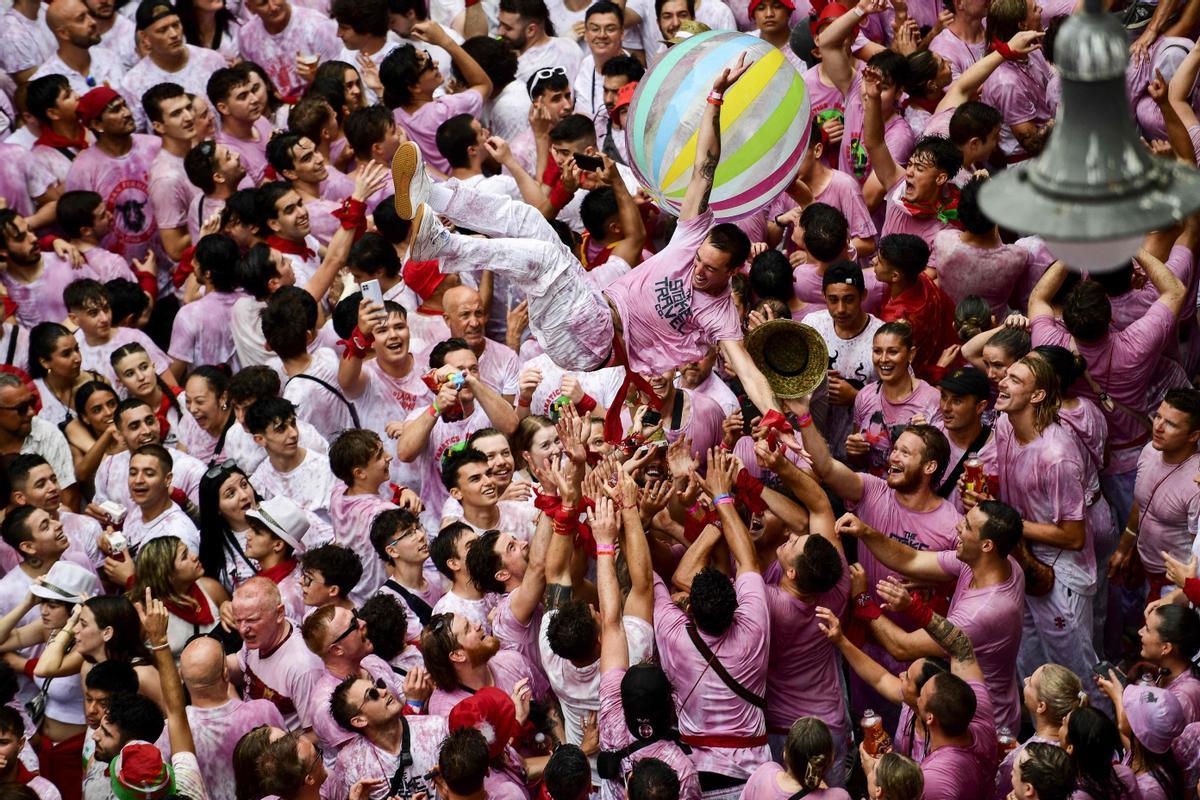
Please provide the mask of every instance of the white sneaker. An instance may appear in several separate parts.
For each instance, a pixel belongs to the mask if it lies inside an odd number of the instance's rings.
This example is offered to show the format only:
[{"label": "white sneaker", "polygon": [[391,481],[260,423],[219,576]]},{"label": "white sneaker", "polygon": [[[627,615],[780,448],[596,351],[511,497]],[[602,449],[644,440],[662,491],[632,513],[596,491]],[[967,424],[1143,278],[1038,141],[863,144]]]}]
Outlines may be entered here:
[{"label": "white sneaker", "polygon": [[410,243],[409,258],[415,261],[435,260],[450,241],[450,233],[442,224],[437,216],[427,204],[423,203],[416,208],[413,220],[413,230]]},{"label": "white sneaker", "polygon": [[430,193],[430,180],[427,174],[420,149],[415,143],[409,141],[401,144],[394,155],[392,169],[395,192],[395,205],[397,213],[403,220],[413,220],[419,206],[428,201]]}]

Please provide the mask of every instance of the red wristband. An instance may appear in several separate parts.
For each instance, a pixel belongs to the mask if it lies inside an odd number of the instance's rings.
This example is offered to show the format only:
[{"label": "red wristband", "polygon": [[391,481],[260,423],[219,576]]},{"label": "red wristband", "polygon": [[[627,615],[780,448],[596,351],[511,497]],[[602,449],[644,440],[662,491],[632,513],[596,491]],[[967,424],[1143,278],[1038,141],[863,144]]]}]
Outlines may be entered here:
[{"label": "red wristband", "polygon": [[354,231],[356,241],[365,232],[366,222],[366,206],[365,202],[351,197],[346,199],[340,208],[332,212],[333,216],[339,220],[341,229]]},{"label": "red wristband", "polygon": [[347,359],[352,358],[363,359],[371,347],[374,341],[374,335],[362,332],[356,325],[347,339],[340,339],[336,343],[345,347],[345,352],[343,357]]},{"label": "red wristband", "polygon": [[596,400],[588,394],[584,393],[579,402],[575,404],[576,410],[582,414],[587,414],[596,409],[598,404]]},{"label": "red wristband", "polygon": [[530,408],[532,404],[532,398],[527,399],[523,397],[518,396],[517,403],[517,408]]},{"label": "red wristband", "polygon": [[1196,605],[1200,605],[1200,578],[1190,578],[1185,581],[1183,590],[1189,601]]},{"label": "red wristband", "polygon": [[864,592],[854,597],[854,604],[852,616],[857,619],[867,621],[878,619],[882,614],[882,609],[874,598],[869,592]]},{"label": "red wristband", "polygon": [[1010,61],[1015,60],[1019,60],[1024,57],[1015,52],[1007,43],[1002,41],[998,38],[993,36],[991,39],[991,49],[995,52],[999,53],[1004,59]]},{"label": "red wristband", "polygon": [[551,190],[549,198],[551,203],[555,208],[560,210],[568,205],[572,200],[574,195],[566,190],[563,186],[561,180],[555,182]]},{"label": "red wristband", "polygon": [[926,604],[925,600],[918,594],[911,595],[911,605],[904,611],[905,615],[920,627],[923,628],[928,625],[934,612],[933,608]]}]

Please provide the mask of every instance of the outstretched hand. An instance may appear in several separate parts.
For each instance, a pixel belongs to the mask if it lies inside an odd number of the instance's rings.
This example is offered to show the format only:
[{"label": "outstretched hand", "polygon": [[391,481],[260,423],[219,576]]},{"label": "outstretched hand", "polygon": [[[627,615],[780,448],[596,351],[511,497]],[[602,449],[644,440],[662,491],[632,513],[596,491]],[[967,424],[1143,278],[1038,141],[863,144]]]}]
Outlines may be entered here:
[{"label": "outstretched hand", "polygon": [[736,65],[723,69],[714,82],[712,89],[719,94],[724,94],[749,68],[753,62],[747,64],[747,53],[742,53]]}]

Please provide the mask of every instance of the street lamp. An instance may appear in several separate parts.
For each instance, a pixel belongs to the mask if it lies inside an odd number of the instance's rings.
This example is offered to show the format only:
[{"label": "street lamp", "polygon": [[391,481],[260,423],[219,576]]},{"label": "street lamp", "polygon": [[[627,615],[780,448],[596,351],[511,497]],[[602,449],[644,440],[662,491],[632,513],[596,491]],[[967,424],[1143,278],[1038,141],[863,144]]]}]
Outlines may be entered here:
[{"label": "street lamp", "polygon": [[1141,142],[1129,109],[1125,80],[1128,51],[1126,33],[1115,17],[1102,11],[1100,0],[1086,0],[1084,11],[1065,20],[1055,42],[1055,64],[1061,77],[1062,98],[1053,130],[1044,151],[1034,159],[1004,171],[986,182],[980,192],[981,209],[1002,227],[1042,237],[1052,253],[1074,268],[1092,271],[1111,271],[1127,264],[1140,247],[1144,234],[1179,222],[1200,207],[1200,170],[1150,154]]}]

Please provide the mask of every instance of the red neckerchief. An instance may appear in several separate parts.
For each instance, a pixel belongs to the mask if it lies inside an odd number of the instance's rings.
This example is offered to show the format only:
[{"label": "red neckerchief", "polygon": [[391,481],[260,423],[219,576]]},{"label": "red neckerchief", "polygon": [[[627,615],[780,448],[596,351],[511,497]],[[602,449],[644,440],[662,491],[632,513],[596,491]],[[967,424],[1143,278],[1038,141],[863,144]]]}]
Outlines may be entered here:
[{"label": "red neckerchief", "polygon": [[277,585],[297,568],[299,562],[294,558],[290,558],[272,567],[260,570],[257,575],[268,579]]},{"label": "red neckerchief", "polygon": [[188,592],[188,596],[196,603],[195,607],[178,603],[167,599],[164,604],[169,612],[177,616],[192,625],[211,625],[215,621],[207,598],[197,584],[193,583]]},{"label": "red neckerchief", "polygon": [[76,139],[69,139],[47,128],[41,132],[35,142],[35,146],[40,145],[52,148],[61,148],[65,147],[77,150],[82,150],[88,147],[85,130],[81,129],[80,136]]},{"label": "red neckerchief", "polygon": [[172,398],[183,392],[180,387],[166,387],[162,393],[163,396],[159,406],[154,413],[159,422],[161,439],[165,440],[170,430],[170,424],[167,416],[172,404]]},{"label": "red neckerchief", "polygon": [[39,776],[39,772],[28,770],[18,759],[16,768],[15,779],[16,783],[27,785],[33,779]]},{"label": "red neckerchief", "polygon": [[615,245],[606,246],[601,249],[595,258],[589,258],[587,254],[589,244],[591,240],[590,234],[583,232],[580,249],[580,260],[584,266],[585,270],[589,271],[606,263]]},{"label": "red neckerchief", "polygon": [[266,243],[270,248],[285,254],[301,256],[306,259],[310,259],[316,256],[312,250],[303,243],[298,244],[273,234],[266,238]]},{"label": "red neckerchief", "polygon": [[901,201],[904,207],[914,219],[934,219],[961,230],[962,226],[958,218],[958,207],[960,191],[956,185],[948,184],[943,195],[939,195],[938,199],[935,203],[927,205],[913,203],[902,199]]}]

